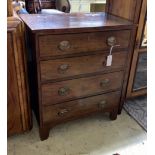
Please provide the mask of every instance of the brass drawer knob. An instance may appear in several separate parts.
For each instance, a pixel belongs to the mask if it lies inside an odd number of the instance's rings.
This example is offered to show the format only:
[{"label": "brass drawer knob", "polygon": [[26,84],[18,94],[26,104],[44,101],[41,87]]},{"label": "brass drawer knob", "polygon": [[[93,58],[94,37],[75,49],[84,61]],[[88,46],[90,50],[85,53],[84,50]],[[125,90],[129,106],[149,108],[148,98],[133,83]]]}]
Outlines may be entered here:
[{"label": "brass drawer knob", "polygon": [[62,117],[63,116],[70,111],[66,109],[62,109],[59,113],[58,111],[58,115]]},{"label": "brass drawer knob", "polygon": [[58,94],[61,96],[64,96],[69,94],[70,90],[68,87],[63,87],[58,90]]},{"label": "brass drawer knob", "polygon": [[108,36],[107,42],[108,46],[114,46],[116,43],[116,38],[113,36],[109,37]]},{"label": "brass drawer knob", "polygon": [[71,46],[69,41],[61,41],[58,46],[58,48],[62,51],[64,51],[70,49]]},{"label": "brass drawer knob", "polygon": [[105,79],[101,81],[100,84],[101,87],[104,87],[108,85],[110,81],[109,79]]},{"label": "brass drawer knob", "polygon": [[58,69],[59,73],[63,73],[67,71],[69,69],[69,65],[67,64],[62,64],[64,65],[60,65]]},{"label": "brass drawer knob", "polygon": [[106,104],[107,106],[107,101],[105,100],[103,100],[99,102],[99,108],[103,108],[101,109],[105,108]]}]

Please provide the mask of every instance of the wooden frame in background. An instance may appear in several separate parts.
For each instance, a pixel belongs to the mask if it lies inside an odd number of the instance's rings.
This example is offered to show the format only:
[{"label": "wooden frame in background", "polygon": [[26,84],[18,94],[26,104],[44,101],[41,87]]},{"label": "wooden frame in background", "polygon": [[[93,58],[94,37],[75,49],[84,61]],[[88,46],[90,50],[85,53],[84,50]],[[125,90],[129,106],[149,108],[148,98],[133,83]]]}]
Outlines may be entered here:
[{"label": "wooden frame in background", "polygon": [[142,37],[145,24],[147,9],[147,0],[143,0],[141,11],[139,22],[139,24],[137,32],[135,47],[134,51],[133,56],[131,67],[129,80],[128,83],[127,93],[126,97],[129,98],[138,96],[143,95],[145,95],[147,92],[147,88],[142,88],[137,90],[133,90],[133,86],[136,72],[138,60],[140,54],[145,52],[147,51],[147,47],[141,48],[141,43],[142,39],[141,39]]}]

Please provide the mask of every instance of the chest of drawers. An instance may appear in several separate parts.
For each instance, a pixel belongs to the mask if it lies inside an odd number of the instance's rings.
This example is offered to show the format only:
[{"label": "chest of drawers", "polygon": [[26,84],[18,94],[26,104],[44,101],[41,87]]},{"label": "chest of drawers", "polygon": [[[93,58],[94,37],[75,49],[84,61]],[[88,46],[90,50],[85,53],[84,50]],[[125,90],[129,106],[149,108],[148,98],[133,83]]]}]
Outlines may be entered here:
[{"label": "chest of drawers", "polygon": [[[135,27],[132,23],[123,19],[104,13],[94,13],[92,14],[75,14],[53,15],[21,15],[21,17],[25,23],[27,28],[28,45],[30,50],[29,61],[30,84],[32,100],[32,107],[36,115],[39,124],[41,140],[47,139],[49,134],[50,128],[60,123],[92,114],[98,112],[109,112],[111,120],[116,120],[120,105],[124,101],[129,66],[132,53],[131,51]],[[120,47],[114,47],[112,53],[113,58],[111,66],[106,66],[107,58],[112,44],[116,44]]]}]

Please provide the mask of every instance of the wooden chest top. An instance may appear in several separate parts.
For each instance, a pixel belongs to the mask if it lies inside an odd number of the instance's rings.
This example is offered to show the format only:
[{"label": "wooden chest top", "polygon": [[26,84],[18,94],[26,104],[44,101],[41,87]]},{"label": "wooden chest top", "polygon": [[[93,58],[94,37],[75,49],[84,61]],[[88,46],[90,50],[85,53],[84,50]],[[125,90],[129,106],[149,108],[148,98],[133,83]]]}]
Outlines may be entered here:
[{"label": "wooden chest top", "polygon": [[21,14],[20,16],[25,23],[31,30],[33,33],[36,32],[45,31],[56,32],[66,32],[71,32],[76,29],[77,30],[79,30],[79,32],[86,31],[92,31],[90,30],[96,31],[107,30],[123,28],[131,28],[134,26],[133,23],[125,19],[118,17],[102,12],[98,13],[80,13],[60,14],[49,15],[39,14]]}]

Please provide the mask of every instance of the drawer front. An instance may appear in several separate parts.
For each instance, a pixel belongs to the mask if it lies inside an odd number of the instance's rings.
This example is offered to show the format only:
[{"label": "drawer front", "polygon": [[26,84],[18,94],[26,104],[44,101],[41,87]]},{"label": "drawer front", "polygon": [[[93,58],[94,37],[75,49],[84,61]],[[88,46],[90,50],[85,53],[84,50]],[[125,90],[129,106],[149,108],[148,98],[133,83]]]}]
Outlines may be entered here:
[{"label": "drawer front", "polygon": [[80,116],[87,115],[87,114],[99,111],[109,111],[113,108],[117,108],[120,100],[120,92],[112,92],[114,93],[109,93],[101,95],[91,97],[67,102],[61,104],[57,104],[52,106],[46,106],[42,107],[43,111],[43,122],[44,124],[61,122],[62,121],[75,118]]},{"label": "drawer front", "polygon": [[67,77],[72,76],[90,73],[105,71],[121,68],[123,68],[124,67],[127,56],[127,52],[119,52],[117,53],[113,53],[113,59],[112,66],[108,66],[107,68],[106,64],[107,56],[109,54],[103,55],[105,54],[99,54],[95,55],[78,57],[61,59],[57,60],[42,61],[40,62],[41,72],[41,79],[42,81],[58,79]]},{"label": "drawer front", "polygon": [[122,89],[121,88],[123,77],[123,72],[114,72],[116,73],[112,73],[100,75],[84,78],[77,79],[64,81],[62,82],[58,82],[50,84],[46,84],[42,85],[41,89],[42,91],[42,104],[47,105],[60,103],[66,101],[67,101],[78,98],[79,97],[84,97],[88,95],[93,95],[95,94],[118,89]]},{"label": "drawer front", "polygon": [[87,52],[91,52],[101,50],[108,50],[109,48],[108,44],[107,43],[107,39],[110,37],[115,37],[116,41],[116,44],[119,44],[121,48],[128,48],[129,44],[130,36],[130,31],[128,30],[122,30],[120,31],[112,31],[102,32],[90,33],[74,34],[54,35],[45,35],[39,36],[39,43],[40,57],[53,56],[57,56],[69,54],[80,53]]}]

